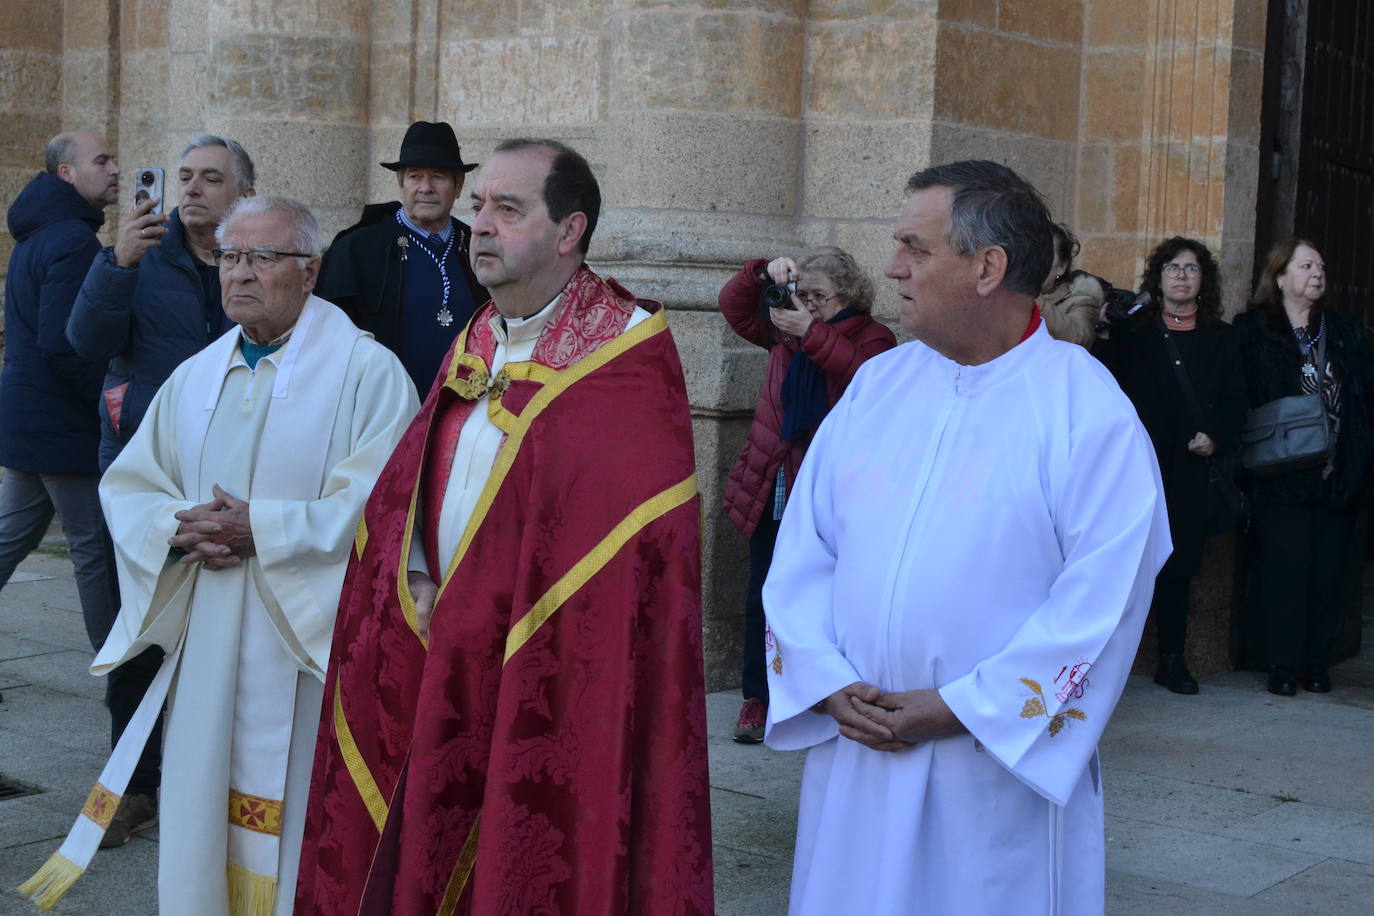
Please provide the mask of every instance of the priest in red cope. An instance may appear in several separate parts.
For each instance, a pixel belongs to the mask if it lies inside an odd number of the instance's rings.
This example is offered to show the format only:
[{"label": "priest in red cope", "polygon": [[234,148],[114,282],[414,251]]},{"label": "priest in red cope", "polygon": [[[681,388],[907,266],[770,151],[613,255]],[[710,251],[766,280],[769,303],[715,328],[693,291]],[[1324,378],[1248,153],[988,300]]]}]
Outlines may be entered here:
[{"label": "priest in red cope", "polygon": [[472,266],[492,297],[454,344],[436,385],[378,481],[360,524],[338,616],[313,775],[297,898],[299,914],[566,913],[711,913],[713,906],[700,618],[699,515],[689,411],[681,367],[661,304],[636,298],[583,263],[600,208],[600,189],[584,157],[556,141],[514,140],[500,144],[472,186]]}]

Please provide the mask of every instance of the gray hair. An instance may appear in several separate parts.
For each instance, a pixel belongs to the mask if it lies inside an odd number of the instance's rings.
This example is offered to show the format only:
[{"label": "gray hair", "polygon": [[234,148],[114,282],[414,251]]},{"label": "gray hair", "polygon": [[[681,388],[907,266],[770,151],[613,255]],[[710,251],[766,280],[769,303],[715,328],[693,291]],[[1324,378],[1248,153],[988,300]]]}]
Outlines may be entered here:
[{"label": "gray hair", "polygon": [[75,154],[76,141],[74,133],[62,133],[51,139],[45,150],[45,170],[49,175],[57,176],[60,165],[65,164],[72,165]]},{"label": "gray hair", "polygon": [[[220,246],[225,245],[231,223],[239,217],[277,213],[287,216],[293,223],[292,244],[295,250],[309,257],[318,257],[322,249],[322,237],[318,224],[310,210],[303,204],[285,197],[269,195],[241,197],[234,202],[225,215],[216,231],[216,240]],[[296,258],[301,267],[305,266],[306,258]]]},{"label": "gray hair", "polygon": [[1040,192],[1007,166],[987,160],[967,160],[946,165],[930,167],[914,174],[907,183],[908,194],[931,187],[946,187],[952,189],[953,197],[946,239],[960,256],[969,257],[982,248],[1001,247],[1007,255],[1007,265],[1003,283],[1008,289],[1031,296],[1038,296],[1053,264],[1053,241],[1049,211]]},{"label": "gray hair", "polygon": [[871,312],[874,294],[873,282],[848,252],[833,246],[825,246],[807,252],[798,262],[798,272],[824,275],[830,279],[838,296],[844,300],[846,306],[865,314]]},{"label": "gray hair", "polygon": [[220,147],[229,151],[231,158],[231,168],[235,177],[237,189],[240,194],[255,184],[255,168],[252,159],[243,147],[234,140],[217,135],[203,133],[194,137],[182,151],[178,162],[183,162],[188,154],[196,149],[211,147]]}]

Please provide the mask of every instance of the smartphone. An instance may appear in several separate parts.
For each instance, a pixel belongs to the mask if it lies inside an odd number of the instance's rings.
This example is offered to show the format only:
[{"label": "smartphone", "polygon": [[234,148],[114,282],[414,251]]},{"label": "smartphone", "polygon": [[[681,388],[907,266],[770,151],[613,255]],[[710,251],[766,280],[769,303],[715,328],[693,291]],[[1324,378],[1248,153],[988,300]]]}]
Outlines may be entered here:
[{"label": "smartphone", "polygon": [[155,198],[158,202],[151,212],[159,214],[164,213],[165,195],[165,174],[162,168],[137,168],[134,173],[134,200],[135,206],[150,198]]}]

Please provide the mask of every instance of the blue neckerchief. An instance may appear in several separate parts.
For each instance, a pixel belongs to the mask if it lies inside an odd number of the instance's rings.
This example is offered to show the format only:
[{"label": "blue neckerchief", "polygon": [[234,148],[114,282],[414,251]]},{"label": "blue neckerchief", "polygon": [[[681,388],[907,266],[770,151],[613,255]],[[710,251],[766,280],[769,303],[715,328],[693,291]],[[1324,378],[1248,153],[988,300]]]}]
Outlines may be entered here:
[{"label": "blue neckerchief", "polygon": [[[784,441],[805,441],[813,435],[830,408],[824,373],[801,347],[799,342],[798,349],[792,356],[781,386],[780,398],[783,409],[781,437]],[[845,307],[825,323],[832,325],[861,313],[852,307]]]},{"label": "blue neckerchief", "polygon": [[258,363],[263,357],[280,349],[284,345],[280,344],[259,345],[250,341],[245,337],[241,335],[240,350],[246,362],[251,369],[255,370]]}]

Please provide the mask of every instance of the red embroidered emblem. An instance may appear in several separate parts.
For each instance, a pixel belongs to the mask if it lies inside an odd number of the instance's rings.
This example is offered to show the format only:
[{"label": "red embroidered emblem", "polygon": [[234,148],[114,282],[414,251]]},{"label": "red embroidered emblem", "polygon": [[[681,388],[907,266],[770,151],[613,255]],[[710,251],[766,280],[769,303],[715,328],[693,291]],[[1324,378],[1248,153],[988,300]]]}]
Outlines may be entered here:
[{"label": "red embroidered emblem", "polygon": [[765,656],[772,656],[771,667],[775,674],[780,676],[782,674],[783,666],[781,654],[770,626],[765,623],[765,631],[764,635],[765,649]]},{"label": "red embroidered emblem", "polygon": [[108,828],[119,803],[121,796],[114,794],[98,781],[91,791],[82,810],[83,815],[103,828]]},{"label": "red embroidered emblem", "polygon": [[1062,703],[1066,703],[1071,699],[1081,699],[1090,683],[1086,676],[1088,671],[1092,666],[1092,662],[1080,661],[1071,667],[1065,665],[1055,678],[1054,683],[1059,684],[1067,672],[1067,677],[1055,697]]}]

